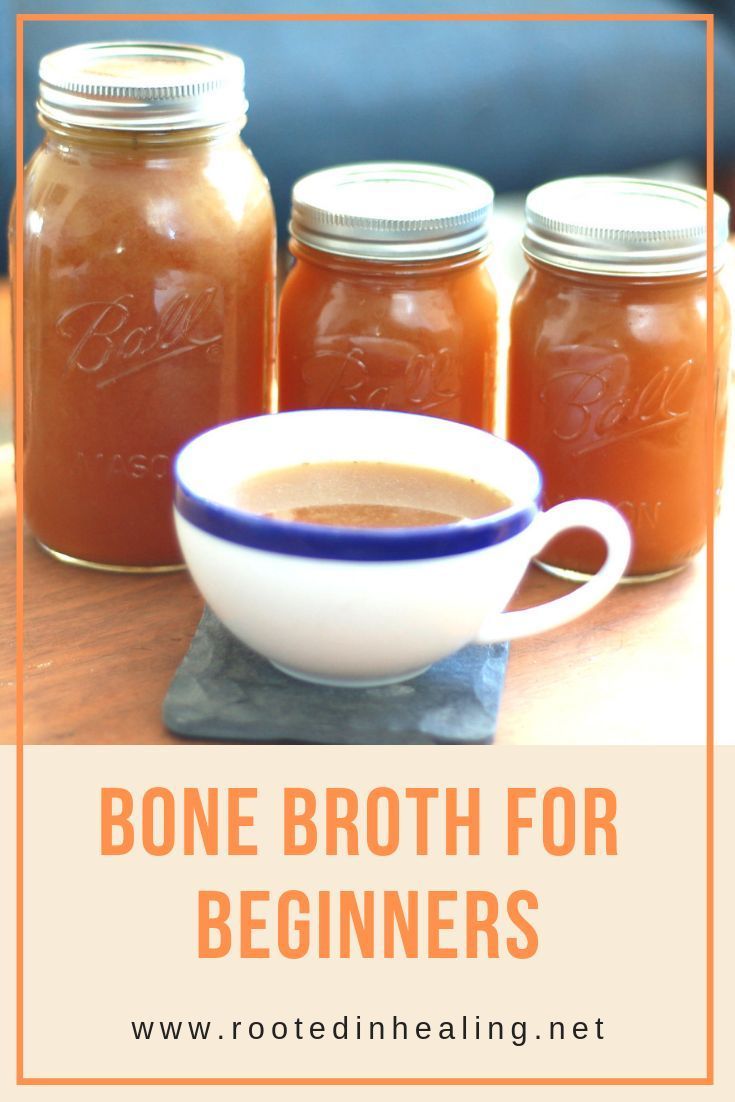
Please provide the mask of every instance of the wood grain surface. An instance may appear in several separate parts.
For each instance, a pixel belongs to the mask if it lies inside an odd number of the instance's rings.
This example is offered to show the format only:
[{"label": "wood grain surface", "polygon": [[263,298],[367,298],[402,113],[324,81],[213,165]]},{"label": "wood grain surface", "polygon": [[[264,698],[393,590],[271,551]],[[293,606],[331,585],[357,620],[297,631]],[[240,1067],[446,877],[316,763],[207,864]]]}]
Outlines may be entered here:
[{"label": "wood grain surface", "polygon": [[[704,571],[700,562],[674,578],[650,585],[621,587],[587,617],[557,631],[513,644],[499,722],[498,741],[521,743],[699,742],[704,736]],[[155,743],[178,742],[160,724],[162,698],[193,632],[201,610],[200,600],[186,574],[139,577],[102,574],[58,563],[42,552],[28,535],[25,541],[25,740],[30,743]],[[4,625],[11,625],[14,616],[13,515],[6,509],[0,517],[0,616]],[[14,647],[12,631],[4,631],[0,661],[0,742],[14,739]],[[532,567],[513,605],[538,603],[565,590],[568,585]]]}]

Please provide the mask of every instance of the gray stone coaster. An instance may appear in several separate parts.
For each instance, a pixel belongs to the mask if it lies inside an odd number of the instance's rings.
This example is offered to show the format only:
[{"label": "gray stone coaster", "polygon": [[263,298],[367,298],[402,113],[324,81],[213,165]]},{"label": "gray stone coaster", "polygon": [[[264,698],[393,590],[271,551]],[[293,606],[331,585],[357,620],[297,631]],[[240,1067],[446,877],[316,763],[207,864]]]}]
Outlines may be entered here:
[{"label": "gray stone coaster", "polygon": [[188,737],[243,742],[323,744],[483,744],[493,739],[508,655],[508,644],[471,645],[410,681],[384,687],[357,689],[317,686],[291,678],[235,639],[210,610],[206,609],[189,649],[172,682],[163,705],[163,722],[174,733]]}]

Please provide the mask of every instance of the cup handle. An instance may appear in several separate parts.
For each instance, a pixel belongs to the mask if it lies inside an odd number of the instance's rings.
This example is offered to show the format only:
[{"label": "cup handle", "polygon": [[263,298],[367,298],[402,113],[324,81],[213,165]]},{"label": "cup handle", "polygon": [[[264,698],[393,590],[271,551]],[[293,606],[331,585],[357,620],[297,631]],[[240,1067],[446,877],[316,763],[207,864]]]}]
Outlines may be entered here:
[{"label": "cup handle", "polygon": [[531,525],[529,559],[539,553],[553,537],[568,529],[585,528],[598,533],[607,544],[607,556],[600,570],[591,578],[571,592],[541,605],[517,611],[494,613],[482,624],[476,642],[487,643],[509,640],[547,631],[575,619],[599,603],[615,586],[622,576],[629,560],[631,548],[631,534],[623,517],[610,505],[597,500],[579,499],[561,503],[538,515]]}]

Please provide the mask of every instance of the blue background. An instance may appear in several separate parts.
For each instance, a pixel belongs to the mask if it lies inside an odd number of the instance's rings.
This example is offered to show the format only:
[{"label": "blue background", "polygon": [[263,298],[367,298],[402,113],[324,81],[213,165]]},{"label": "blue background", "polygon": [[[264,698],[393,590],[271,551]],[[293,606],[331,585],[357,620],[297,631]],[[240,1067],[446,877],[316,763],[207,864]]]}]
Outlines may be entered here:
[{"label": "blue background", "polygon": [[[627,170],[680,156],[704,162],[705,36],[703,23],[379,23],[207,22],[113,23],[55,22],[27,24],[24,75],[26,160],[41,138],[34,107],[39,57],[51,50],[85,40],[136,38],[200,42],[236,52],[245,59],[250,115],[244,135],[271,181],[282,235],[286,225],[291,184],[301,174],[334,163],[383,158],[420,159],[463,167],[487,177],[498,191],[524,190],[547,179],[578,173]],[[0,161],[0,203],[6,218],[13,187],[14,77],[14,12],[124,11],[136,6],[135,0],[19,2],[3,5],[5,24],[0,30],[0,119],[5,155]],[[439,4],[430,0],[417,3],[288,4],[153,0],[144,6],[148,12],[187,11],[471,11],[518,12],[518,4]],[[735,41],[725,4],[725,14],[716,24],[717,126],[719,159],[735,158]],[[522,11],[677,12],[692,10],[677,2],[593,3],[525,3]]]}]

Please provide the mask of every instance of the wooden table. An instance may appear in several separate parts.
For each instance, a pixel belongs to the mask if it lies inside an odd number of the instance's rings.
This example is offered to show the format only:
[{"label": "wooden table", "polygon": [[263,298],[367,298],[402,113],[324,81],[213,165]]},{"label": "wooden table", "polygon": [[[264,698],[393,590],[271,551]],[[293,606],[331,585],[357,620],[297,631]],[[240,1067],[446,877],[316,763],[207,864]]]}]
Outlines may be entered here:
[{"label": "wooden table", "polygon": [[[623,586],[584,619],[547,635],[513,643],[496,741],[508,743],[592,743],[699,742],[704,730],[704,572],[701,561],[682,574],[651,586]],[[46,556],[28,536],[25,541],[25,739],[31,743],[176,743],[160,722],[161,701],[200,616],[201,602],[186,574],[126,576],[98,573],[64,565]],[[14,517],[6,507],[0,515],[0,613],[3,625],[13,622]],[[5,631],[0,656],[0,742],[14,739],[14,662],[12,632]],[[530,570],[515,603],[516,607],[550,598],[568,586],[534,568]]]},{"label": "wooden table", "polygon": [[[553,633],[513,643],[497,733],[497,742],[527,744],[697,743],[704,740],[705,658],[705,568],[701,559],[678,576],[647,586],[624,586],[584,618]],[[188,644],[201,611],[201,601],[185,573],[144,577],[103,574],[63,565],[44,555],[27,535],[25,542],[25,738],[28,743],[179,743],[161,726],[161,701]],[[0,743],[15,738],[14,601],[14,523],[10,448],[0,440],[0,722]],[[569,586],[532,567],[513,604],[518,607],[551,598]],[[721,608],[732,598],[732,508],[721,526]],[[0,394],[8,392],[8,351],[6,342],[0,366]],[[722,638],[728,646],[733,634],[723,620]],[[7,310],[7,299],[0,294],[0,311]]]}]

